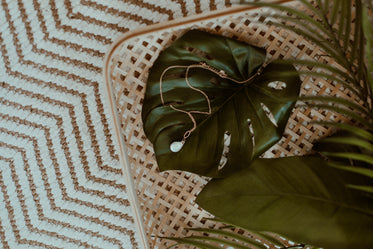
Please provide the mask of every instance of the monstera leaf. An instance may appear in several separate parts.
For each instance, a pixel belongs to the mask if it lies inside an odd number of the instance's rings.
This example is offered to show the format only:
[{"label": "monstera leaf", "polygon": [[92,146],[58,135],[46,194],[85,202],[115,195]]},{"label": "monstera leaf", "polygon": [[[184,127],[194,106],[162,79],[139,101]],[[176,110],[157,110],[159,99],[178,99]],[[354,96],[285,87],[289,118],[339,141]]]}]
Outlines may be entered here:
[{"label": "monstera leaf", "polygon": [[201,207],[225,221],[250,230],[275,232],[292,240],[325,248],[347,249],[352,248],[372,248],[373,242],[373,221],[372,200],[369,196],[358,190],[346,187],[346,184],[357,185],[355,184],[372,185],[372,178],[360,174],[329,166],[327,162],[317,157],[306,156],[270,159],[255,159],[250,166],[223,179],[214,179],[208,183],[197,198],[197,202]]},{"label": "monstera leaf", "polygon": [[[150,71],[142,112],[142,116],[145,132],[148,138],[153,144],[157,160],[160,170],[178,169],[212,177],[222,177],[248,165],[251,160],[257,157],[273,145],[280,139],[294,104],[294,99],[298,96],[301,83],[298,76],[281,74],[281,72],[294,70],[293,66],[271,63],[263,70],[262,74],[243,84],[239,84],[232,80],[219,77],[216,73],[202,68],[192,68],[187,76],[184,68],[174,68],[167,71],[162,79],[162,84],[160,88],[160,78],[163,72],[170,66],[184,66],[196,64],[203,62],[218,70],[224,70],[228,77],[240,81],[247,79],[255,74],[265,61],[265,51],[238,41],[196,30],[192,30],[186,33],[161,53]],[[197,125],[196,129],[189,137],[180,151],[172,152],[169,146],[176,141],[181,141],[185,132],[193,126],[192,119],[186,114],[169,107],[169,103],[184,111],[198,111],[205,112],[209,109],[205,96],[187,85],[185,78],[186,76],[192,86],[201,90],[207,95],[211,103],[211,115],[193,114]],[[225,165],[219,166],[224,149],[227,156],[227,161]],[[162,90],[165,106],[161,102],[160,90]],[[224,140],[231,141],[224,145]]]}]

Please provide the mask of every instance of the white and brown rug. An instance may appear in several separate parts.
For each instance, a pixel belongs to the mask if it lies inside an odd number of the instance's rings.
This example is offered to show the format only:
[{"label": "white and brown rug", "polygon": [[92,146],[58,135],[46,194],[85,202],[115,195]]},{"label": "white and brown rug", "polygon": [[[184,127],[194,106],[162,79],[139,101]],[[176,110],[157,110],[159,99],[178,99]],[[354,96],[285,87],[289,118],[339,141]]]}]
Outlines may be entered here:
[{"label": "white and brown rug", "polygon": [[124,32],[138,27],[224,7],[230,5],[229,1],[218,0],[7,0],[1,0],[0,23],[0,226],[0,248],[139,248],[130,204],[127,198],[126,187],[118,159],[117,148],[104,96],[102,69],[104,55],[111,43]]}]

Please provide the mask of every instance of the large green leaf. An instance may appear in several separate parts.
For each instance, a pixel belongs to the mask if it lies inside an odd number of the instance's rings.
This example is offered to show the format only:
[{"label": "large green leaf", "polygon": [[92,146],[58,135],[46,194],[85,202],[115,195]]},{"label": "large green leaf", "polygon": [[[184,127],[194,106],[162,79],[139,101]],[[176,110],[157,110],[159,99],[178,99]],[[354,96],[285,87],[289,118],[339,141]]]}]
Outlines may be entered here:
[{"label": "large green leaf", "polygon": [[333,248],[344,249],[357,248],[361,249],[373,247],[373,201],[361,192],[347,187],[346,184],[372,185],[372,179],[352,172],[328,166],[327,162],[317,157],[305,156],[273,159],[257,159],[247,168],[224,179],[215,179],[209,182],[197,198],[197,203],[206,210],[224,220],[250,230],[265,231],[271,231],[285,236],[292,240],[325,248]]},{"label": "large green leaf", "polygon": [[[185,66],[204,62],[218,70],[224,70],[228,76],[240,81],[247,79],[256,73],[265,61],[265,50],[225,37],[213,35],[202,31],[193,30],[188,32],[161,53],[150,71],[142,112],[145,133],[153,145],[160,170],[178,169],[214,177],[221,177],[247,166],[253,158],[257,157],[278,141],[281,137],[299,91],[301,83],[298,76],[278,76],[281,71],[296,71],[291,65],[269,64],[259,76],[244,84],[240,84],[228,79],[220,78],[213,72],[200,68],[194,68],[189,71],[188,78],[192,86],[201,90],[206,93],[211,102],[212,115],[193,114],[197,124],[197,128],[186,141],[182,149],[178,152],[171,152],[170,147],[171,143],[182,140],[184,133],[192,127],[193,123],[190,117],[184,113],[172,109],[168,104],[173,104],[177,108],[187,111],[208,111],[208,105],[205,96],[187,86],[185,79],[185,68],[176,68],[168,70],[163,79],[162,86],[163,95],[166,105],[162,104],[160,94],[160,79],[162,72],[170,66],[181,65]],[[223,154],[225,136],[230,137],[228,160],[222,169],[218,166]],[[276,89],[270,83],[278,81],[286,83],[286,88]]]}]

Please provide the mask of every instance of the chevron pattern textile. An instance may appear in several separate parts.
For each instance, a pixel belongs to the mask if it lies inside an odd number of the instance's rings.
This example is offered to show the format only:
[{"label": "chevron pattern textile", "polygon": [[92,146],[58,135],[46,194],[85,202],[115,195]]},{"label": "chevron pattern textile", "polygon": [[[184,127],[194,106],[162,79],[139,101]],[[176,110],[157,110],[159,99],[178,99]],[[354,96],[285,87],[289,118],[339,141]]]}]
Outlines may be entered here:
[{"label": "chevron pattern textile", "polygon": [[114,40],[125,32],[147,25],[230,6],[230,1],[217,0],[1,0],[0,23],[0,211],[0,248],[140,248],[132,209],[126,191],[126,186],[118,157],[118,146],[114,138],[113,127],[105,97],[102,69],[105,53]]}]

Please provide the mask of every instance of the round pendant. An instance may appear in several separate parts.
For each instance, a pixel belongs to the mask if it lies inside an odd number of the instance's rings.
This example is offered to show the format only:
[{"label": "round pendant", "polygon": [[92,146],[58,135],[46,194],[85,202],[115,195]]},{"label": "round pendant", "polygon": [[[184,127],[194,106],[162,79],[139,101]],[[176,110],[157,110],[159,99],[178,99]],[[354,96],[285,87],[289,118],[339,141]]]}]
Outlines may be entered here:
[{"label": "round pendant", "polygon": [[181,150],[184,144],[184,142],[182,141],[174,141],[172,144],[171,142],[170,149],[172,152],[177,152]]}]

